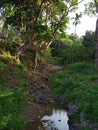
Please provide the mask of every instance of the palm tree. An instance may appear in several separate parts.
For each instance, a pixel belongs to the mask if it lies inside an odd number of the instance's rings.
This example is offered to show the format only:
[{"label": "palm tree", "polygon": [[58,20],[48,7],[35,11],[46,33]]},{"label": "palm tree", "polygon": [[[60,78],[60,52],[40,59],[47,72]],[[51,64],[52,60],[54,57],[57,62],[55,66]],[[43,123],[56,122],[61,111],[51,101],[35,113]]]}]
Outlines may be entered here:
[{"label": "palm tree", "polygon": [[73,25],[75,25],[75,36],[76,34],[76,30],[77,26],[80,22],[80,18],[82,17],[82,13],[78,14],[79,13],[76,13],[74,18],[71,19],[74,19]]}]

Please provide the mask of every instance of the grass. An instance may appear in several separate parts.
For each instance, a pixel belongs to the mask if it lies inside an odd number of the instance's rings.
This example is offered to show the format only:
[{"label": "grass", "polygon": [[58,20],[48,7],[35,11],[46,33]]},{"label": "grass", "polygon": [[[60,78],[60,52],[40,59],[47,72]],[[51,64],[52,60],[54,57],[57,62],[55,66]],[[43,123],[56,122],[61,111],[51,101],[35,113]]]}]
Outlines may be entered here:
[{"label": "grass", "polygon": [[98,74],[94,69],[94,64],[90,63],[80,62],[79,63],[75,63],[71,65],[66,69],[62,71],[60,71],[54,75],[54,76],[51,81],[52,88],[55,95],[63,95],[66,91],[67,95],[67,98],[68,102],[72,102],[77,104],[78,108],[79,113],[80,112],[84,110],[86,114],[86,119],[91,121],[94,122],[98,122]]},{"label": "grass", "polygon": [[27,72],[25,71],[24,66],[25,65],[19,64],[11,64],[6,62],[0,61],[0,130],[24,130],[24,129],[26,122],[24,118],[21,113],[24,106],[25,100],[25,98],[24,93],[29,84],[29,77]]}]

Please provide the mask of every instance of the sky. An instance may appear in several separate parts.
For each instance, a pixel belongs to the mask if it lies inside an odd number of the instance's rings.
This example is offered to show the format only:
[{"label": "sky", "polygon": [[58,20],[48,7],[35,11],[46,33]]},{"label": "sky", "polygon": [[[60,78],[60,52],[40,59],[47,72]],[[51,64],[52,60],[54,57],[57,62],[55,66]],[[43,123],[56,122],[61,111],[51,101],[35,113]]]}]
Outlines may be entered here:
[{"label": "sky", "polygon": [[[81,19],[80,20],[80,24],[77,25],[77,27],[76,34],[80,37],[86,34],[84,33],[88,30],[96,31],[95,30],[96,24],[96,20],[97,18],[93,16],[94,17],[86,16],[88,15],[83,15]],[[75,32],[75,28],[73,24],[72,25],[73,21],[71,21],[68,26],[69,29],[67,29],[68,34],[74,33]],[[85,7],[84,6],[85,3],[92,1],[93,0],[84,0],[84,2],[82,2],[79,6],[79,10],[78,8],[77,12],[82,12],[83,11]],[[73,15],[72,13],[71,15]]]}]

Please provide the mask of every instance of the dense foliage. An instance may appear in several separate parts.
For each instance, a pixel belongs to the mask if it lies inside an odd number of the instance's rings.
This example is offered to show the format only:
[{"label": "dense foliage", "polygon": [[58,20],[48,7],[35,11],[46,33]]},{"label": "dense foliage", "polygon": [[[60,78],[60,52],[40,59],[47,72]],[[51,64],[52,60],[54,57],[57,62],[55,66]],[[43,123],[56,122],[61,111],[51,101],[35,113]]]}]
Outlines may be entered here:
[{"label": "dense foliage", "polygon": [[[24,130],[26,122],[22,114],[22,109],[24,105],[25,99],[25,93],[29,84],[29,78],[28,74],[25,69],[26,68],[31,71],[35,73],[37,66],[35,67],[37,60],[42,62],[47,61],[54,64],[61,65],[68,67],[63,71],[58,72],[52,79],[51,83],[53,91],[57,95],[62,95],[66,93],[67,97],[64,102],[71,102],[75,103],[78,107],[78,112],[84,111],[86,115],[86,119],[87,119],[93,122],[98,122],[98,100],[97,102],[98,96],[97,92],[98,90],[98,75],[94,69],[94,64],[91,63],[94,61],[95,55],[94,32],[88,30],[85,35],[80,38],[75,34],[68,35],[65,31],[67,27],[69,20],[69,16],[68,14],[72,12],[77,8],[79,0],[0,0],[0,25],[1,23],[0,30],[0,130]],[[74,24],[76,27],[79,22],[79,18],[82,15],[76,14]],[[90,9],[88,12],[95,7],[94,1],[89,4]]]},{"label": "dense foliage", "polygon": [[[28,80],[29,82],[27,74],[28,75],[24,70],[24,69],[23,65],[19,64],[20,65],[15,65],[7,64],[4,62],[0,61],[0,130],[12,130],[10,129],[17,130],[24,130],[25,125],[26,121],[22,115],[22,113],[21,113],[24,106],[25,98],[24,92],[29,84],[28,82]],[[6,61],[5,59],[4,61]]]},{"label": "dense foliage", "polygon": [[[76,35],[71,34],[67,39],[67,41],[71,40],[69,41],[72,41],[70,43],[68,42],[68,43],[63,41],[57,40],[56,39],[53,43],[52,41],[50,48],[51,46],[51,52],[54,59],[58,59],[59,60],[59,64],[67,65],[70,64],[77,62],[84,61],[93,61],[95,57],[95,47],[94,36],[94,32],[90,31],[87,31],[84,36],[80,38]],[[66,42],[66,38],[65,36],[65,40]]]},{"label": "dense foliage", "polygon": [[[4,1],[0,1],[1,15],[4,22],[3,30],[7,30],[2,32],[5,33],[5,31],[8,37],[7,31],[8,29],[8,25],[9,25],[15,29],[16,29],[22,40],[22,41],[24,44],[25,45],[29,44],[29,46],[24,49],[32,48],[29,47],[32,47],[33,51],[36,50],[38,50],[38,48],[41,50],[46,48],[54,38],[56,35],[57,34],[61,34],[66,28],[67,22],[68,24],[68,18],[69,20],[68,14],[74,10],[77,6],[78,4],[78,0],[74,0],[70,1],[63,0],[54,1],[56,0],[51,1],[51,0],[36,0],[27,1],[29,0],[20,1],[14,0],[16,1],[10,0],[12,1],[6,0],[7,1],[3,0]],[[6,28],[5,26],[6,24]]]},{"label": "dense foliage", "polygon": [[71,65],[66,69],[57,73],[52,79],[51,83],[52,87],[53,90],[56,95],[62,95],[66,93],[65,103],[66,102],[71,102],[75,103],[78,107],[78,111],[81,112],[81,111],[85,111],[86,115],[85,115],[87,120],[89,120],[93,122],[98,122],[98,99],[98,93],[97,95],[98,88],[98,84],[97,86],[98,80],[98,73],[96,73],[94,68],[94,64],[82,62],[78,62],[80,63],[75,63]]}]

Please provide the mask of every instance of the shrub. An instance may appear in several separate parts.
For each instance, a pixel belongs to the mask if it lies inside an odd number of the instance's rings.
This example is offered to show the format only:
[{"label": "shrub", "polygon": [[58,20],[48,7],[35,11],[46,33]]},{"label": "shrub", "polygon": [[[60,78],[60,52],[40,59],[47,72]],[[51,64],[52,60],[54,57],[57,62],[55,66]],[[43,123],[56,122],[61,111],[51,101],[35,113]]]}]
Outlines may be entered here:
[{"label": "shrub", "polygon": [[84,47],[82,45],[78,44],[73,44],[67,47],[67,48],[62,51],[61,55],[62,59],[62,63],[66,65],[67,64],[71,64],[77,62],[84,61],[85,60],[85,56],[83,52],[84,52]]},{"label": "shrub", "polygon": [[53,90],[56,95],[60,95],[65,93],[67,94],[67,98],[69,102],[77,103],[76,104],[78,107],[78,112],[85,111],[86,115],[86,119],[87,119],[93,122],[97,122],[98,120],[98,99],[98,93],[97,95],[98,89],[98,84],[97,86],[98,80],[98,74],[94,69],[94,64],[91,63],[82,62],[76,63],[75,63],[71,65],[66,69],[55,74],[51,81],[51,85]]},{"label": "shrub", "polygon": [[23,91],[21,90],[16,90],[14,91],[8,90],[6,91],[5,91],[1,93],[0,94],[0,130],[5,130],[3,129],[12,130],[10,129],[17,130],[23,130],[23,129],[25,125],[25,119],[21,116],[21,112],[23,105]]},{"label": "shrub", "polygon": [[26,89],[29,84],[29,77],[27,72],[25,72],[24,65],[20,64],[16,65],[8,64],[8,65],[3,62],[0,62],[0,130],[24,130],[25,125],[26,123],[25,119],[22,115],[22,109],[23,109],[26,98],[25,99],[24,93]]}]

